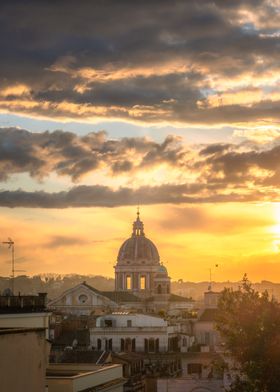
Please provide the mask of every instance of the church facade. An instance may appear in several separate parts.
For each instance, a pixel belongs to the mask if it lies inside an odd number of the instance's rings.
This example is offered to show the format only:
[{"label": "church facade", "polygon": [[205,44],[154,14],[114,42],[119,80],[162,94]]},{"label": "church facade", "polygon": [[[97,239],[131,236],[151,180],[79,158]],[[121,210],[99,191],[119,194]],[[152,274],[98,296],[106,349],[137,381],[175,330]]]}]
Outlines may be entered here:
[{"label": "church facade", "polygon": [[115,290],[129,292],[141,298],[146,299],[152,296],[164,299],[169,297],[170,293],[170,279],[166,267],[160,263],[160,258],[158,250],[152,241],[145,236],[143,223],[140,219],[140,215],[138,210],[136,220],[133,224],[132,233],[131,237],[126,240],[121,246],[118,253],[117,262],[115,266]]},{"label": "church facade", "polygon": [[192,300],[170,293],[170,279],[166,267],[161,263],[159,253],[156,246],[151,240],[147,238],[144,232],[144,224],[140,219],[140,215],[138,210],[136,219],[133,224],[131,237],[124,241],[119,250],[115,267],[115,291],[100,291],[84,282],[66,291],[49,303],[49,308],[64,313],[69,313],[79,315],[102,314],[106,314],[111,311],[120,311],[122,310],[135,312],[154,313],[161,311],[167,312],[168,311],[178,312],[191,310],[194,304]]}]

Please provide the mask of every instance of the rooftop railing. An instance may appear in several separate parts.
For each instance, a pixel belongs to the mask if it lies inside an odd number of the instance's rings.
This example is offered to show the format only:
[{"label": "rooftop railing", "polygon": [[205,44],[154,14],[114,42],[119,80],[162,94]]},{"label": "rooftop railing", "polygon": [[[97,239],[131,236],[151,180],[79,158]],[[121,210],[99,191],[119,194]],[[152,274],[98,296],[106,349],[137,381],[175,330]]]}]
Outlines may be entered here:
[{"label": "rooftop railing", "polygon": [[14,295],[8,296],[0,296],[0,314],[6,313],[21,312],[23,313],[28,312],[37,312],[46,311],[46,301],[47,293],[40,293],[37,295],[24,295],[12,296]]}]

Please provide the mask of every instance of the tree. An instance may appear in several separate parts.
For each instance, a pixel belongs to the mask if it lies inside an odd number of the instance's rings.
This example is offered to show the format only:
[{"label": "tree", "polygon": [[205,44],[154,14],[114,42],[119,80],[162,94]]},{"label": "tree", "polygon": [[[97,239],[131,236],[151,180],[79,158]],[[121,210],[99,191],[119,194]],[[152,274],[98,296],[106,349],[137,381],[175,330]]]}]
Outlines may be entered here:
[{"label": "tree", "polygon": [[218,305],[217,328],[223,338],[226,348],[237,362],[240,367],[240,377],[236,379],[232,386],[231,392],[279,392],[280,388],[280,305],[274,298],[269,296],[267,291],[260,293],[254,290],[245,275],[243,279],[242,286],[236,291],[227,288],[223,291]]}]

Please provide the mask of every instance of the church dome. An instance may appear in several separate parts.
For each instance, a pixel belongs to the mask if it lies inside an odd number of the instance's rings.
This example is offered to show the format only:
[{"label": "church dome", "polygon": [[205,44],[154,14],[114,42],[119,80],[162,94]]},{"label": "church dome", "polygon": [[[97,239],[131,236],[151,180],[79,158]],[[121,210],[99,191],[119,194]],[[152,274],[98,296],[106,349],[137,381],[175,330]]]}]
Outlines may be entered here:
[{"label": "church dome", "polygon": [[168,278],[168,272],[166,267],[162,264],[158,267],[158,269],[156,274],[156,278],[159,279],[163,279]]},{"label": "church dome", "polygon": [[158,251],[156,247],[151,240],[145,237],[144,230],[144,226],[142,222],[139,217],[139,212],[137,212],[137,218],[133,225],[133,229],[132,236],[124,242],[120,248],[118,255],[117,262],[132,262],[141,263],[158,264],[160,259]]},{"label": "church dome", "polygon": [[166,267],[165,266],[161,264],[159,268],[158,269],[158,273],[163,274],[167,274],[168,273]]}]

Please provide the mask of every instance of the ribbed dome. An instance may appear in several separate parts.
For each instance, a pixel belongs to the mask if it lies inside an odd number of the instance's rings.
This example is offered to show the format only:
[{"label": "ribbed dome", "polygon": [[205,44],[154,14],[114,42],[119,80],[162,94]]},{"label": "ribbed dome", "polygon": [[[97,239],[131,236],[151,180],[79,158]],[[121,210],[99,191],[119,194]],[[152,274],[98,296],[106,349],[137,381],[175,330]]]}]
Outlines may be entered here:
[{"label": "ribbed dome", "polygon": [[146,262],[154,264],[154,263],[158,264],[160,259],[158,251],[156,247],[151,240],[145,237],[144,230],[144,226],[142,221],[140,220],[138,211],[136,220],[133,224],[133,232],[131,237],[124,242],[120,248],[118,255],[117,262],[134,262],[139,263]]},{"label": "ribbed dome", "polygon": [[133,236],[124,242],[120,248],[118,255],[118,262],[123,261],[147,261],[155,263],[158,263],[160,259],[158,251],[155,245],[149,239],[144,236]]}]

